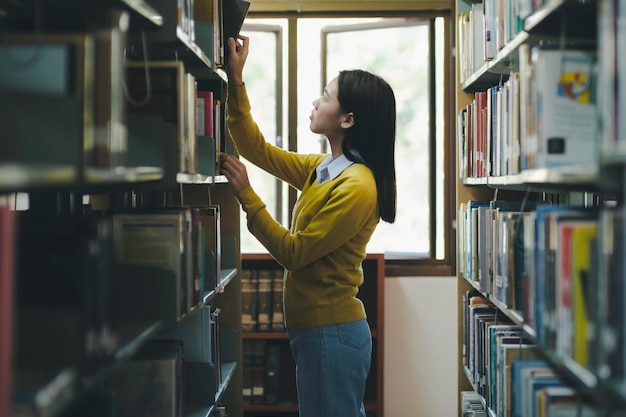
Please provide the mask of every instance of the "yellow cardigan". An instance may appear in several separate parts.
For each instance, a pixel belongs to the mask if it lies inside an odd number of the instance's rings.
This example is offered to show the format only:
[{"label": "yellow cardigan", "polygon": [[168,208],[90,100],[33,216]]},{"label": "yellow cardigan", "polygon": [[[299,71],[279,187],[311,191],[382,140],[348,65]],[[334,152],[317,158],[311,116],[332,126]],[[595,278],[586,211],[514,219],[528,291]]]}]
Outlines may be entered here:
[{"label": "yellow cardigan", "polygon": [[316,168],[328,155],[319,154],[303,155],[281,149],[267,143],[251,115],[251,109],[245,85],[240,87],[228,85],[228,128],[240,155],[266,171],[302,191],[294,208],[291,230],[287,230],[271,217],[263,202],[250,186],[240,191],[237,197],[247,217],[248,229],[286,270],[284,285],[284,310],[286,327],[295,328],[310,328],[355,321],[366,317],[363,305],[356,297],[359,287],[363,282],[362,262],[366,254],[366,246],[379,220],[376,185],[371,170],[363,164],[357,163],[350,166],[335,178],[321,183],[310,180]]}]

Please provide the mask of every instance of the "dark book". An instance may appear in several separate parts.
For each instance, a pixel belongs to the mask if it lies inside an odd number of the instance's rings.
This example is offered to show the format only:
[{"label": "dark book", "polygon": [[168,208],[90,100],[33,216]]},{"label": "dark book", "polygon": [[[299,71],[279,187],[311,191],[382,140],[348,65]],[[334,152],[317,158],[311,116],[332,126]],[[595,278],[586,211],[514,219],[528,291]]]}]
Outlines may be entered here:
[{"label": "dark book", "polygon": [[252,364],[251,368],[252,382],[252,390],[251,403],[256,405],[264,403],[265,369],[266,340],[254,340],[252,350]]},{"label": "dark book", "polygon": [[119,367],[104,381],[105,389],[116,393],[118,401],[118,417],[156,416],[171,417],[181,417],[183,401],[182,396],[182,375],[183,349],[181,341],[171,340],[153,341],[144,347],[136,356]]},{"label": "dark book", "polygon": [[248,405],[252,403],[252,381],[253,347],[253,341],[249,340],[244,340],[242,344],[243,348],[242,355],[243,368],[242,373],[243,373],[242,390],[243,404]]},{"label": "dark book", "polygon": [[264,269],[262,270],[258,270],[258,279],[257,294],[258,302],[257,325],[257,330],[263,332],[270,331],[271,327],[272,299],[271,301],[272,291],[272,271]]},{"label": "dark book", "polygon": [[280,397],[280,379],[281,357],[281,341],[268,341],[266,345],[264,379],[264,403],[270,405],[278,404]]},{"label": "dark book", "polygon": [[94,32],[95,47],[94,84],[94,111],[93,115],[94,131],[93,156],[91,161],[87,161],[87,165],[103,169],[113,169],[120,166],[124,166],[126,162],[127,140],[127,129],[123,128],[125,121],[125,100],[123,92],[124,60],[124,53],[126,38],[126,29],[124,25],[126,13],[120,11],[110,12],[111,29]]},{"label": "dark book", "polygon": [[[177,129],[177,138],[169,138],[178,142],[177,155],[179,173],[193,174],[197,173],[195,116],[196,110],[195,83],[195,79],[186,73],[184,64],[179,61],[150,61],[147,73],[144,62],[136,62],[128,61],[126,65],[125,77],[128,90],[126,106],[129,114],[152,115],[158,116],[165,122],[174,124]],[[194,91],[193,97],[191,91]]]},{"label": "dark book", "polygon": [[241,321],[242,331],[247,332],[251,332],[256,330],[257,308],[257,301],[256,270],[247,269],[243,269],[241,281],[242,309]]},{"label": "dark book", "polygon": [[113,215],[115,250],[115,259],[117,264],[124,265],[151,266],[174,272],[176,281],[174,286],[176,305],[176,314],[181,315],[190,308],[189,285],[189,269],[191,246],[191,211],[187,209],[165,209],[161,210],[137,210],[133,212],[120,213]]},{"label": "dark book", "polygon": [[221,242],[221,222],[220,207],[216,205],[201,208],[202,227],[204,231],[204,250],[212,252],[213,256],[213,261],[206,264],[207,271],[205,292],[216,288],[221,285],[221,261],[222,257],[221,252],[222,243]]},{"label": "dark book", "polygon": [[215,387],[219,388],[222,382],[221,369],[221,362],[220,339],[219,316],[220,310],[219,308],[211,307],[210,321],[211,337],[211,362],[214,366],[215,370]]},{"label": "dark book", "polygon": [[[17,337],[16,358],[18,366],[24,366],[28,369],[41,358],[40,346],[45,345],[49,356],[62,362],[73,363],[81,360],[87,367],[96,366],[108,358],[116,347],[110,336],[111,309],[110,294],[113,259],[112,250],[112,229],[110,218],[93,219],[70,215],[54,216],[39,215],[29,212],[20,212],[16,250],[16,266],[15,295],[19,311],[21,333]],[[65,334],[72,337],[58,337],[58,326],[63,327]]]},{"label": "dark book", "polygon": [[228,39],[232,37],[236,39],[241,29],[248,12],[250,6],[250,2],[243,0],[223,0],[222,2],[223,12],[223,30],[224,52],[224,66],[226,66],[228,62]]},{"label": "dark book", "polygon": [[197,311],[194,311],[186,316],[185,320],[181,320],[173,333],[166,336],[177,340],[181,340],[184,348],[185,358],[186,362],[194,362],[211,363],[212,343],[210,307],[204,306]]},{"label": "dark book", "polygon": [[283,270],[279,269],[272,270],[272,302],[271,331],[285,331],[283,307]]}]

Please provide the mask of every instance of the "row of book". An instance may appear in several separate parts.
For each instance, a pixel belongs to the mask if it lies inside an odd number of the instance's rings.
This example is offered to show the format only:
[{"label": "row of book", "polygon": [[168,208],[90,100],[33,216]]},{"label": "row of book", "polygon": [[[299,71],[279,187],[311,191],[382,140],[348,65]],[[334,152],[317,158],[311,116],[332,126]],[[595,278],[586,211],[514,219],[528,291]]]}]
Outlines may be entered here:
[{"label": "row of book", "polygon": [[458,144],[460,152],[459,169],[461,178],[513,175],[528,169],[589,166],[594,167],[598,162],[599,149],[597,108],[596,104],[597,86],[593,81],[596,77],[596,54],[592,51],[576,50],[572,49],[558,50],[524,44],[519,47],[519,70],[511,71],[507,80],[496,86],[474,93],[474,100],[458,113]]},{"label": "row of book", "polygon": [[624,284],[624,214],[619,208],[606,206],[599,208],[528,203],[524,209],[522,202],[487,202],[471,201],[459,205],[459,272],[478,289],[504,308],[519,314],[520,322],[535,330],[537,341],[542,348],[553,352],[559,357],[573,360],[602,379],[622,381],[626,378],[626,354],[622,343],[626,329],[626,316],[622,308],[626,290]]},{"label": "row of book", "polygon": [[[179,340],[184,344],[185,360],[213,364],[209,377],[219,386],[220,374],[218,310],[204,305],[206,291],[215,290],[221,285],[219,207],[174,207],[167,209],[135,209],[108,215],[93,212],[89,215],[45,215],[29,211],[19,212],[0,206],[0,220],[4,225],[0,231],[2,301],[0,315],[0,332],[2,368],[0,372],[0,394],[4,398],[14,391],[18,401],[28,405],[31,400],[29,393],[34,393],[61,369],[75,368],[90,375],[113,362],[135,328],[139,333],[159,322],[160,336]],[[41,357],[41,346],[46,346],[46,357]],[[18,317],[19,327],[12,326]]]},{"label": "row of book", "polygon": [[[102,36],[86,34],[58,34],[42,36],[24,35],[6,40],[0,46],[3,55],[15,57],[16,62],[0,60],[0,98],[7,109],[1,119],[6,135],[18,144],[2,148],[2,162],[22,164],[63,164],[78,166],[81,162],[89,169],[111,169],[122,167],[149,166],[163,167],[167,158],[178,157],[173,165],[176,172],[214,176],[218,173],[218,155],[224,146],[220,98],[209,88],[199,88],[195,77],[187,72],[183,61],[122,62],[122,58],[113,56],[110,51],[124,49],[118,37],[111,35],[103,41]],[[174,155],[168,155],[158,144],[158,139],[168,143],[176,143]],[[36,122],[24,120],[24,114],[30,114],[26,109],[37,109]],[[32,125],[46,125],[47,133],[44,138]],[[25,67],[17,63],[30,58],[33,64]],[[123,87],[127,93],[126,100],[122,93]],[[111,74],[101,74],[107,68]]]},{"label": "row of book", "polygon": [[244,0],[178,0],[177,6],[178,10],[178,17],[177,26],[193,43],[197,45],[212,62],[215,67],[221,67],[227,63],[227,48],[224,44],[229,37],[236,37],[244,21],[251,3]]},{"label": "row of book", "polygon": [[[171,417],[179,417],[187,414],[189,409],[204,405],[208,408],[213,402],[222,380],[219,329],[219,309],[207,306],[202,308],[190,322],[185,323],[169,338],[156,339],[152,340],[130,359],[117,367],[103,382],[103,388],[114,396],[115,414],[121,417],[129,417],[141,415],[155,415]],[[194,392],[187,384],[203,384],[204,399],[185,392]],[[194,381],[198,374],[203,376]]]},{"label": "row of book", "polygon": [[[464,296],[463,325],[463,359],[465,368],[476,394],[465,400],[468,410],[475,413],[470,415],[484,415],[479,404],[482,404],[498,417],[555,416],[586,416],[590,417],[603,416],[610,411],[616,415],[623,415],[623,411],[607,409],[605,405],[596,403],[580,395],[573,380],[561,369],[550,363],[541,352],[540,348],[526,337],[519,325],[513,323],[482,295],[477,290],[470,290]],[[480,397],[477,405],[476,395]]]},{"label": "row of book", "polygon": [[484,0],[483,2],[473,3],[470,10],[461,12],[457,19],[459,42],[459,74],[462,82],[466,80],[476,72],[487,62],[495,58],[498,52],[519,33],[523,30],[523,19],[532,13],[531,0],[516,1],[502,0]]},{"label": "row of book", "polygon": [[283,311],[283,269],[243,269],[241,278],[242,286],[242,331],[247,332],[281,332],[285,330]]},{"label": "row of book", "polygon": [[243,377],[242,392],[244,404],[261,405],[285,405],[285,402],[294,402],[287,398],[288,394],[281,389],[282,381],[286,377],[282,371],[283,359],[283,354],[291,352],[283,352],[288,346],[285,341],[277,340],[245,339],[243,342]]},{"label": "row of book", "polygon": [[[482,0],[484,1],[472,4],[470,10],[460,12],[457,18],[459,56],[459,72],[461,84],[466,81],[486,64],[497,58],[499,52],[514,40],[516,36],[524,31],[524,21],[534,13],[540,11],[548,2],[541,0]],[[605,24],[600,28],[601,34],[609,34],[612,39],[623,39],[624,34],[623,29],[616,24],[619,13],[624,13],[618,2],[613,1],[601,8],[600,13]],[[616,44],[606,45],[615,48]]]},{"label": "row of book", "polygon": [[[500,84],[480,93],[488,98],[476,96],[473,104],[459,112],[460,138],[459,148],[463,153],[461,172],[464,177],[478,177],[516,174],[525,169],[578,164],[582,162],[597,163],[596,154],[609,157],[616,151],[624,153],[626,133],[626,83],[620,82],[626,74],[626,62],[618,52],[626,42],[626,31],[619,21],[626,12],[626,8],[617,0],[600,3],[597,9],[598,19],[597,46],[573,50],[566,39],[554,46],[535,44],[531,41],[524,41],[507,51],[506,61],[514,63],[510,72],[503,73]],[[521,20],[543,6],[543,2],[514,2],[499,0],[486,0],[471,6],[472,10],[459,15],[459,48],[461,83],[480,72],[521,29]]]},{"label": "row of book", "polygon": [[[106,358],[116,346],[111,346],[111,328],[135,320],[149,320],[162,321],[165,331],[174,328],[178,319],[191,310],[203,304],[205,294],[221,285],[220,253],[221,244],[219,206],[206,207],[174,207],[166,209],[135,209],[103,216],[42,216],[28,211],[19,213],[17,226],[20,232],[13,243],[16,254],[16,299],[23,321],[31,317],[37,329],[37,312],[47,311],[49,316],[66,317],[75,327],[76,335],[84,335],[84,351],[81,356]],[[60,344],[64,342],[63,338],[57,338]]]},{"label": "row of book", "polygon": [[[129,149],[132,158],[139,152],[145,152],[146,136],[165,130],[167,125],[177,133],[163,140],[177,140],[176,162],[177,172],[194,175],[198,174],[214,176],[218,173],[219,152],[225,149],[222,122],[222,107],[220,97],[210,89],[199,87],[195,76],[186,71],[185,64],[180,61],[152,61],[148,62],[127,62],[126,67],[126,78],[128,93],[131,98],[127,107],[129,123],[129,135],[136,141],[128,145],[145,144],[139,149]],[[138,126],[141,120],[151,116],[150,122],[156,125],[151,131],[146,132],[145,124]],[[149,157],[144,155],[136,159]]]}]

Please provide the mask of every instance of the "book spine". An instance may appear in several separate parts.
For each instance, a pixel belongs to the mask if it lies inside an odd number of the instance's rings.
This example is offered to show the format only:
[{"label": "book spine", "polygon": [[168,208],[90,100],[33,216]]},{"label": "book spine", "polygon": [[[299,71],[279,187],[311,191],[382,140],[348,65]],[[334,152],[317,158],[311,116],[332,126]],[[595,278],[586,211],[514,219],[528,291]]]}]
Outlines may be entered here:
[{"label": "book spine", "polygon": [[258,270],[258,283],[257,292],[258,302],[257,325],[257,330],[263,332],[271,330],[271,322],[272,304],[271,300],[272,292],[272,276],[270,270]]},{"label": "book spine", "polygon": [[16,228],[15,224],[16,220],[15,212],[4,206],[0,206],[0,415],[7,416],[11,415],[13,368],[13,347],[14,287],[14,260],[15,252],[14,245]]}]

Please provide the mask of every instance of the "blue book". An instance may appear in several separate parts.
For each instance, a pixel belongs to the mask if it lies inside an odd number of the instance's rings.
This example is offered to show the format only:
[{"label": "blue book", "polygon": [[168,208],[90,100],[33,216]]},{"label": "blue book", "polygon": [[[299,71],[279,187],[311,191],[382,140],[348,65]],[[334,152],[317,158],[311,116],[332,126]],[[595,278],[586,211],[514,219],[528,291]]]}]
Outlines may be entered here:
[{"label": "blue book", "polygon": [[522,381],[521,380],[521,370],[528,368],[539,368],[544,367],[549,370],[550,364],[544,360],[516,360],[511,363],[511,392],[517,393],[519,394],[511,396],[511,410],[512,412],[511,417],[522,417],[522,402],[520,397]]}]

